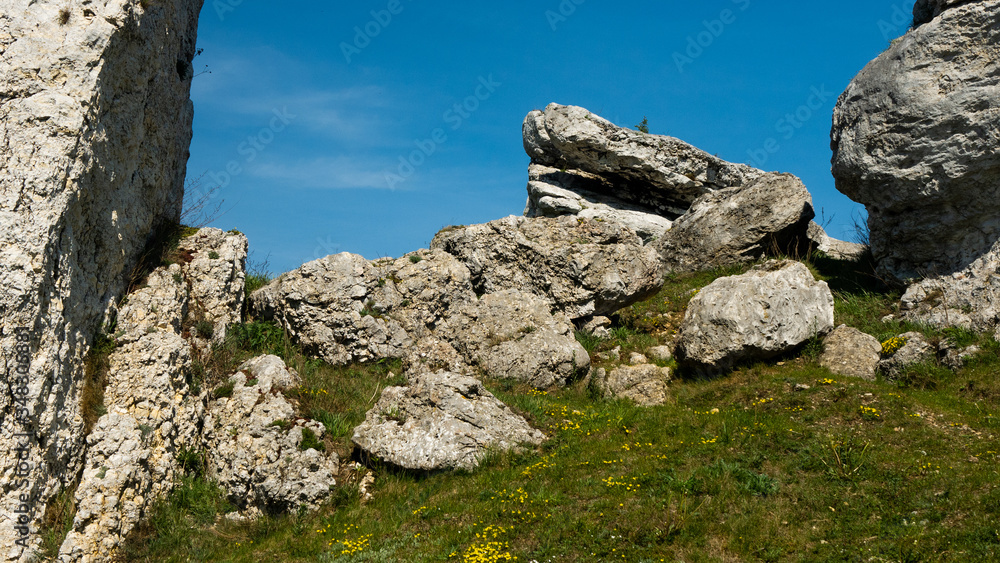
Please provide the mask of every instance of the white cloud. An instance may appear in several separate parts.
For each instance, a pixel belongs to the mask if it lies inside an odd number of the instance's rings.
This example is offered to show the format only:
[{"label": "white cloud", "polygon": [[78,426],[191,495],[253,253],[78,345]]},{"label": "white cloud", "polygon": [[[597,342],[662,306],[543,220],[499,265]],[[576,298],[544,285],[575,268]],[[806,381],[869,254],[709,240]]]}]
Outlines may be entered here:
[{"label": "white cloud", "polygon": [[263,163],[252,168],[249,173],[256,178],[272,181],[278,181],[287,186],[314,189],[387,189],[384,173],[379,164],[344,156],[323,157],[291,164],[281,163]]}]

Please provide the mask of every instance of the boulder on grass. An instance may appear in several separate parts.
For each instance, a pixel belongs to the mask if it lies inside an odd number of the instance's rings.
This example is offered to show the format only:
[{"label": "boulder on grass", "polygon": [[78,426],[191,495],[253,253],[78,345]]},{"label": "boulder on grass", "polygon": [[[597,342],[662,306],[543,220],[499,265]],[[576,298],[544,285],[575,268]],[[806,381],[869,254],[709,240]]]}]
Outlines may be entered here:
[{"label": "boulder on grass", "polygon": [[825,334],[833,328],[834,304],[832,293],[825,282],[817,281],[806,266],[796,261],[768,261],[745,274],[718,279],[701,290],[689,303],[676,345],[675,356],[681,366],[702,374],[718,374],[729,370],[738,362],[769,359],[793,350],[811,338]]},{"label": "boulder on grass", "polygon": [[497,399],[476,379],[443,371],[433,374],[427,373],[412,377],[409,387],[390,387],[385,389],[376,405],[367,413],[365,421],[355,429],[352,441],[366,456],[401,468],[415,471],[474,470],[488,449],[510,450],[523,444],[540,445],[545,438],[544,434],[533,428],[522,418]]},{"label": "boulder on grass", "polygon": [[882,346],[877,339],[854,328],[840,325],[824,339],[824,350],[819,359],[820,364],[836,374],[852,377],[857,377],[871,381],[875,379],[876,373],[881,357]]}]

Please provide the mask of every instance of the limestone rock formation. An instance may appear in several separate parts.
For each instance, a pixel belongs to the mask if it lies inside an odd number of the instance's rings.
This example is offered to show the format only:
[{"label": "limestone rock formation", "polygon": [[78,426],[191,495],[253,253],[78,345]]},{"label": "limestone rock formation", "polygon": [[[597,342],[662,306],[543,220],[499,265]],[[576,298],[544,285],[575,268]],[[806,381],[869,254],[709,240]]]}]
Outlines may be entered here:
[{"label": "limestone rock formation", "polygon": [[113,559],[117,548],[153,502],[169,493],[180,469],[177,459],[180,452],[199,450],[201,422],[205,411],[203,398],[191,388],[193,347],[185,329],[194,319],[198,297],[216,296],[217,304],[206,311],[198,310],[197,316],[210,322],[219,319],[239,320],[245,254],[230,253],[225,261],[220,259],[217,270],[234,273],[229,277],[193,281],[184,272],[197,272],[188,262],[221,246],[246,249],[246,237],[208,229],[182,241],[182,263],[154,269],[142,287],[129,295],[117,313],[116,349],[109,356],[110,368],[103,403],[108,414],[101,416],[89,437],[82,477],[74,498],[78,509],[71,530],[60,549],[60,559],[67,561],[100,561]]},{"label": "limestone rock formation", "polygon": [[962,270],[948,275],[932,276],[910,285],[901,299],[901,318],[940,327],[949,326],[960,326],[980,332],[993,332],[996,338],[1000,338],[1000,279],[997,275],[1000,270],[1000,244],[997,249],[987,253]]},{"label": "limestone rock formation", "polygon": [[248,361],[228,380],[232,387],[228,397],[221,397],[210,403],[204,423],[204,448],[207,454],[210,476],[227,492],[231,501],[242,509],[255,508],[267,513],[296,512],[300,507],[312,509],[329,496],[339,469],[339,461],[336,454],[303,447],[303,434],[311,432],[317,442],[325,432],[325,426],[317,421],[298,419],[294,408],[281,391],[299,384],[298,375],[275,356],[261,356]]},{"label": "limestone rock formation", "polygon": [[[729,163],[674,138],[643,133],[617,126],[581,107],[551,104],[543,111],[534,111],[528,114],[523,125],[524,147],[532,163],[564,171],[564,176],[558,176],[547,170],[539,170],[537,181],[577,193],[589,201],[584,192],[599,195],[594,201],[619,208],[619,201],[627,205],[638,205],[654,214],[671,220],[684,214],[694,200],[709,192],[729,187],[747,185],[761,175],[760,171],[745,165]],[[543,196],[533,198],[540,203],[534,207],[529,199],[529,214],[545,215],[550,202],[541,202]],[[547,187],[535,186],[535,192],[540,195]],[[564,199],[570,203],[574,198],[556,196],[553,200]],[[577,200],[581,207],[588,204]]]},{"label": "limestone rock formation", "polygon": [[820,355],[819,363],[836,374],[874,381],[881,356],[882,347],[877,339],[854,328],[841,325],[831,332],[824,340],[824,352]]},{"label": "limestone rock formation", "polygon": [[805,254],[808,250],[807,234],[814,214],[811,197],[802,182],[793,175],[768,173],[761,176],[746,186],[722,189],[702,196],[694,202],[687,214],[676,221],[673,226],[655,245],[667,270],[678,272],[705,270],[724,265],[752,261],[767,255],[792,255]]},{"label": "limestone rock formation", "polygon": [[445,372],[421,374],[412,378],[409,387],[390,387],[385,389],[376,405],[367,413],[366,420],[355,429],[352,441],[368,456],[408,470],[429,471],[456,469],[471,470],[478,466],[481,457],[488,448],[507,450],[523,444],[538,445],[546,438],[541,432],[530,427],[526,421],[499,401],[474,378]]},{"label": "limestone rock formation", "polygon": [[[535,295],[511,290],[478,298],[473,290],[470,272],[457,258],[442,250],[423,250],[399,259],[369,262],[357,255],[339,254],[305,264],[297,270],[283,275],[251,296],[251,308],[259,318],[277,320],[307,350],[334,364],[389,358],[408,358],[414,352],[431,355],[430,362],[436,369],[447,368],[465,372],[464,366],[477,365],[493,377],[518,379],[537,386],[562,385],[586,372],[590,358],[575,339],[572,322],[564,315],[550,313],[550,302]],[[462,355],[460,362],[444,343]],[[419,356],[410,358],[408,364],[421,363]]]},{"label": "limestone rock formation", "polygon": [[833,170],[838,189],[868,209],[872,251],[882,273],[902,281],[931,277],[950,287],[954,279],[973,278],[971,285],[986,287],[990,270],[1000,234],[1000,153],[995,149],[1000,141],[1000,63],[1000,29],[995,24],[1000,4],[997,0],[964,1],[920,0],[913,10],[918,26],[899,39],[861,71],[840,98],[834,112],[832,136]]},{"label": "limestone rock formation", "polygon": [[435,334],[449,341],[471,363],[476,364],[492,377],[512,379],[528,383],[539,389],[555,386],[563,386],[573,380],[583,377],[589,371],[590,359],[585,349],[575,340],[574,327],[566,315],[550,314],[548,302],[535,295],[514,290],[508,290],[485,295],[475,302],[462,305],[441,325]]},{"label": "limestone rock formation", "polygon": [[632,230],[646,243],[658,238],[672,226],[672,221],[640,205],[628,203],[608,193],[614,193],[615,187],[598,176],[581,170],[569,172],[543,165],[531,163],[529,167],[528,200],[524,214],[528,217],[557,217],[567,215],[618,223]]},{"label": "limestone rock formation", "polygon": [[240,321],[244,304],[245,271],[248,245],[246,237],[236,232],[226,233],[216,228],[203,228],[193,235],[182,240],[178,250],[184,258],[181,262],[185,279],[189,280],[192,312],[194,317],[212,324],[213,341],[222,342],[225,338],[227,326]]},{"label": "limestone rock formation", "polygon": [[662,275],[655,251],[645,247],[635,234],[617,223],[571,217],[549,218],[529,218],[512,216],[485,224],[448,229],[438,234],[431,243],[432,248],[443,250],[457,257],[471,272],[473,288],[480,295],[512,289],[539,295],[548,299],[553,310],[577,319],[608,314],[655,294],[662,285]]},{"label": "limestone rock formation", "polygon": [[652,364],[643,363],[636,365],[616,367],[609,372],[603,368],[599,369],[594,377],[594,383],[599,390],[609,397],[630,399],[640,406],[651,406],[663,404],[667,398],[667,390],[671,377],[671,369],[664,367],[659,367]]},{"label": "limestone rock formation", "polygon": [[674,356],[681,366],[703,373],[713,374],[725,371],[740,361],[770,358],[792,350],[812,337],[824,335],[833,328],[834,304],[832,293],[825,282],[817,281],[803,263],[791,261],[769,261],[742,275],[718,279],[701,290],[690,302],[682,324]]},{"label": "limestone rock formation", "polygon": [[346,253],[329,256],[306,264],[294,271],[284,274],[251,296],[250,309],[257,317],[276,320],[308,351],[335,365],[389,357],[401,358],[416,339],[425,335],[457,304],[475,300],[468,269],[452,256],[442,251],[421,251],[396,260],[388,259],[369,262],[360,256]]},{"label": "limestone rock formation", "polygon": [[[144,4],[122,1],[81,4],[4,0],[0,2],[0,175],[0,314],[4,328],[0,344],[6,355],[16,348],[18,334],[30,341],[30,366],[20,399],[25,400],[23,416],[0,419],[0,449],[6,453],[26,445],[27,463],[16,477],[14,456],[0,458],[0,560],[26,560],[40,541],[35,534],[47,503],[82,470],[83,430],[80,408],[82,362],[111,305],[120,298],[131,271],[153,232],[179,217],[191,131],[190,72],[201,0],[167,0]],[[14,520],[21,494],[35,499],[26,526]],[[14,413],[10,393],[0,394],[0,411]]]}]

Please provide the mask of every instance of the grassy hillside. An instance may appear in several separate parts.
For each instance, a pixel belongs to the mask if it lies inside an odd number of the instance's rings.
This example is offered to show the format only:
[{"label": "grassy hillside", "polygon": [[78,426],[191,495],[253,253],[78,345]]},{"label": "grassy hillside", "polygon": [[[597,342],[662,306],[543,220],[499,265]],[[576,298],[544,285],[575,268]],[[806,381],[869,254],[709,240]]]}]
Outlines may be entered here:
[{"label": "grassy hillside", "polygon": [[[174,494],[131,536],[124,557],[130,561],[461,561],[466,562],[657,561],[985,561],[1000,558],[1000,509],[998,425],[1000,346],[993,339],[960,331],[941,332],[883,320],[899,297],[879,284],[865,264],[839,262],[819,257],[810,264],[835,290],[837,320],[884,339],[909,330],[920,329],[932,339],[951,338],[979,344],[984,350],[957,374],[934,364],[914,366],[901,382],[869,382],[836,376],[816,364],[822,343],[812,341],[795,354],[766,363],[743,366],[727,377],[711,380],[674,380],[669,405],[647,408],[603,398],[584,382],[545,394],[504,381],[487,381],[490,390],[551,437],[540,449],[515,453],[491,452],[477,472],[412,475],[373,468],[377,478],[366,502],[358,492],[361,470],[343,476],[334,501],[316,513],[264,518],[252,523],[233,523],[220,516],[232,510],[221,493],[201,476],[197,462]],[[217,351],[215,369],[223,369],[261,351],[280,354],[305,377],[304,386],[294,392],[304,415],[323,421],[331,432],[327,445],[349,459],[351,431],[386,385],[401,383],[399,365],[386,363],[337,369],[303,357],[275,326],[253,323],[236,328],[227,346]],[[624,356],[670,340],[694,291],[733,269],[671,278],[658,296],[618,313],[611,340],[580,337],[600,366],[615,364],[596,355],[621,345]]]}]

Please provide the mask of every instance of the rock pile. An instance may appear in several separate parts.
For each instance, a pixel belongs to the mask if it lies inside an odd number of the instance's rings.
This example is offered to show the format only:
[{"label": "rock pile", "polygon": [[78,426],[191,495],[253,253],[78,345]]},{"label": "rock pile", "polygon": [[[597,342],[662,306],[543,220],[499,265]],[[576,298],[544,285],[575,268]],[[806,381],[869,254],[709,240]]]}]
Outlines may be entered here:
[{"label": "rock pile", "polygon": [[525,216],[594,218],[626,226],[659,251],[666,271],[690,271],[755,260],[767,255],[803,255],[817,247],[837,257],[851,257],[861,252],[859,246],[829,238],[820,226],[810,221],[814,216],[811,197],[800,181],[792,175],[769,173],[741,164],[729,163],[676,139],[618,127],[580,107],[551,104],[544,110],[529,113],[523,125],[524,147],[531,159]]},{"label": "rock pile", "polygon": [[655,250],[644,247],[634,233],[616,224],[580,218],[509,218],[481,225],[447,229],[434,238],[431,250],[422,250],[396,260],[367,261],[358,255],[340,254],[320,259],[282,276],[250,296],[250,308],[259,318],[275,320],[308,350],[335,364],[384,358],[404,358],[413,350],[425,355],[424,343],[445,360],[437,367],[461,370],[463,364],[478,366],[492,377],[516,379],[543,388],[584,376],[589,367],[589,357],[576,340],[571,319],[587,319],[593,315],[612,312],[657,292],[663,280]]},{"label": "rock pile", "polygon": [[[243,235],[224,233],[217,229],[205,229],[184,241],[182,263],[154,269],[142,288],[129,295],[117,313],[116,349],[111,353],[107,387],[104,391],[104,406],[108,413],[100,417],[89,437],[83,461],[83,474],[75,495],[77,510],[72,529],[60,549],[60,558],[69,561],[109,561],[124,538],[154,501],[168,494],[179,472],[178,455],[183,451],[201,450],[200,430],[205,412],[205,395],[191,388],[192,359],[195,354],[189,328],[196,319],[210,323],[239,317],[240,298],[225,295],[226,290],[242,295],[247,241]],[[185,275],[209,256],[221,256],[220,249],[230,257],[217,269],[235,273],[230,279],[202,280],[196,283]],[[195,305],[198,296],[219,295],[218,303],[230,303],[229,308],[219,305],[203,311]]]}]

